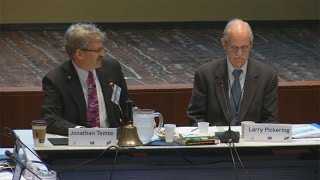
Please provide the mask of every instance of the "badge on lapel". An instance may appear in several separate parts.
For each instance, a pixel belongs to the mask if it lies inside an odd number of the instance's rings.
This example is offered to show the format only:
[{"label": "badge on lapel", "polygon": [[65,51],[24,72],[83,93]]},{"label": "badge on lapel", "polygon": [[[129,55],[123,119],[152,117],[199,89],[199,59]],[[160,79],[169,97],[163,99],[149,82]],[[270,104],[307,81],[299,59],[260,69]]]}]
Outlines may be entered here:
[{"label": "badge on lapel", "polygon": [[112,91],[111,101],[116,104],[119,105],[119,101],[121,93],[121,87],[116,84],[112,82],[109,82],[109,84],[112,88],[113,92]]}]

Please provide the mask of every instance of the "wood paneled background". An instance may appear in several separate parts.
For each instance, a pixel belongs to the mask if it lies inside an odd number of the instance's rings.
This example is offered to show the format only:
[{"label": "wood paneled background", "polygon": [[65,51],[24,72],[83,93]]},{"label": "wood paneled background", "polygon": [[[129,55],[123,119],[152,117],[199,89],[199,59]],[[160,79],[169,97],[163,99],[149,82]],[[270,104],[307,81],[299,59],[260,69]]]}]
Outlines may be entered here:
[{"label": "wood paneled background", "polygon": [[[31,128],[30,122],[35,119],[40,119],[40,110],[43,98],[43,94],[40,88],[25,87],[23,88],[0,88],[0,126],[2,130],[0,143],[2,147],[7,147],[12,145],[12,140],[3,129],[7,127],[14,129],[20,129]],[[142,108],[151,108],[161,112],[164,116],[166,122],[175,123],[180,126],[189,124],[189,121],[186,115],[186,111],[192,89],[192,85],[167,85],[165,86],[129,86],[129,95],[136,105]],[[279,111],[280,121],[283,123],[301,123],[320,122],[320,81],[297,81],[295,82],[280,82],[278,94],[279,96]]]}]

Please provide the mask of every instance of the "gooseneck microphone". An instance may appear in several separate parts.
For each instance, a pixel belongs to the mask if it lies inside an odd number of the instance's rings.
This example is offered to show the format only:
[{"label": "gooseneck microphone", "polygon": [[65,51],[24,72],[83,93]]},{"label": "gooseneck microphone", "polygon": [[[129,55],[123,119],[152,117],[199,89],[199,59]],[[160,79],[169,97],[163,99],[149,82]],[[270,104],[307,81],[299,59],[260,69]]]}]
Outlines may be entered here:
[{"label": "gooseneck microphone", "polygon": [[[49,165],[45,162],[41,161],[41,158],[32,150],[24,143],[22,141],[12,129],[8,128],[8,131],[9,129],[11,136],[12,134],[15,140],[15,146],[14,151],[15,153],[13,153],[7,150],[6,152],[5,150],[5,155],[18,164],[19,164],[22,170],[26,169],[27,170],[32,174],[35,175],[36,178],[40,180],[44,178],[43,175],[45,176],[54,172],[55,174],[55,171],[51,169]],[[34,163],[38,163],[43,165],[47,168],[46,172],[44,172],[40,170],[40,174],[36,174],[38,173],[37,169],[34,170],[30,169],[31,168],[27,166],[26,162],[22,161],[19,157],[16,157],[15,152],[16,153],[18,154],[20,148],[25,148],[35,156],[38,160],[32,160],[28,162]],[[59,178],[57,179],[62,179],[59,173],[57,173],[56,174]],[[20,172],[19,177],[21,174]]]},{"label": "gooseneck microphone", "polygon": [[231,126],[229,123],[229,127],[227,131],[223,132],[223,134],[219,137],[221,142],[224,143],[238,143],[239,141],[240,136],[239,132],[233,131],[231,130]]},{"label": "gooseneck microphone", "polygon": [[[23,172],[24,168],[25,169],[27,170],[34,175],[37,179],[42,180],[42,178],[41,178],[34,172],[32,171],[34,170],[29,169],[26,165],[13,155],[13,153],[7,150],[5,151],[5,155],[15,162],[21,166]],[[18,175],[21,176],[21,175],[22,174]]]},{"label": "gooseneck microphone", "polygon": [[[115,91],[119,91],[119,88],[115,88],[115,84],[113,80],[109,79],[111,80],[108,80],[108,87],[109,85],[112,91],[111,100],[112,104],[114,104],[116,108],[119,113],[120,117],[120,123],[124,123],[122,121],[126,118],[125,116],[125,112],[123,112],[123,111],[120,104],[120,99],[121,94],[120,93],[118,98],[117,96],[117,92]],[[113,112],[114,117],[116,117],[114,113],[116,112]]]},{"label": "gooseneck microphone", "polygon": [[[222,143],[239,143],[240,133],[236,131],[232,131],[231,128],[231,122],[236,116],[238,119],[238,112],[235,112],[236,114],[231,113],[230,106],[230,104],[228,100],[227,95],[225,91],[226,90],[224,84],[223,80],[222,79],[219,83],[221,90],[222,88],[223,97],[226,103],[226,106],[228,117],[226,117],[228,122],[228,130],[224,132],[220,133],[217,135]],[[233,99],[232,97],[231,99]]]}]

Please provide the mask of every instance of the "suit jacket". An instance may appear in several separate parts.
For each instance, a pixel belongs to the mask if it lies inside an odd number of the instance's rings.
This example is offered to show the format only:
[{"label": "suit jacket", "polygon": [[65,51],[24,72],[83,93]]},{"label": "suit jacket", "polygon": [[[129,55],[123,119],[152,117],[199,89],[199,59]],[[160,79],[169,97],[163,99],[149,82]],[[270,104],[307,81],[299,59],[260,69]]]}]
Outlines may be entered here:
[{"label": "suit jacket", "polygon": [[277,121],[277,96],[278,80],[276,71],[269,66],[249,58],[248,63],[247,70],[241,103],[239,117],[238,121],[234,121],[235,114],[233,112],[230,106],[228,85],[229,79],[228,80],[227,59],[222,60],[211,62],[201,66],[195,73],[194,84],[192,95],[188,108],[187,113],[192,122],[195,123],[202,121],[207,121],[213,125],[239,125],[241,121],[268,122],[273,122]]},{"label": "suit jacket", "polygon": [[[86,103],[81,84],[76,71],[71,60],[69,60],[50,72],[43,78],[42,82],[44,94],[44,101],[42,107],[42,116],[48,123],[47,131],[51,133],[59,134],[68,135],[68,128],[72,128],[79,125],[82,126],[88,126],[86,118]],[[113,90],[109,83],[112,82],[121,87],[120,106],[126,116],[127,111],[125,104],[128,98],[127,88],[121,68],[120,64],[116,61],[112,59],[103,60],[102,67],[96,69],[97,76],[98,76],[104,98],[107,115],[107,120],[111,127],[118,127],[120,124],[120,118],[121,114],[117,105],[111,102],[111,98]]]}]

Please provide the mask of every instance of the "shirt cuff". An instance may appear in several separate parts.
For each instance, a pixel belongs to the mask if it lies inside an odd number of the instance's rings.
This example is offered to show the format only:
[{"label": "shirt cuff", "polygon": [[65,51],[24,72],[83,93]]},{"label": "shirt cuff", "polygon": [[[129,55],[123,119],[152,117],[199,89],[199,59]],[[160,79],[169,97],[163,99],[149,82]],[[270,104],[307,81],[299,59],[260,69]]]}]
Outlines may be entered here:
[{"label": "shirt cuff", "polygon": [[86,128],[83,126],[76,126],[73,128]]}]

